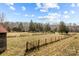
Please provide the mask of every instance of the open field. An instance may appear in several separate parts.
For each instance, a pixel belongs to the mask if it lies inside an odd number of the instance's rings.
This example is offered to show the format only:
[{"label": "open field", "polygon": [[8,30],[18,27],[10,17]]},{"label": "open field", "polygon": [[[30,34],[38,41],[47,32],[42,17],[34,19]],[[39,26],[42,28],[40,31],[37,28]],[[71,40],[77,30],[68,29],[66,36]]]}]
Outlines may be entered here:
[{"label": "open field", "polygon": [[[33,53],[26,54],[28,55],[31,56],[29,55],[34,55],[34,56],[38,55],[39,56],[44,56],[42,55],[47,56],[74,56],[72,55],[76,56],[74,55],[79,55],[79,36],[78,38],[79,34],[76,35],[67,39],[56,42],[52,44],[50,44],[44,47],[40,48],[39,52],[38,50],[36,51],[31,52]],[[76,49],[77,47],[77,51],[76,53]]]},{"label": "open field", "polygon": [[[21,56],[19,55],[23,56],[25,52],[26,46],[26,42],[28,41],[33,42],[31,41],[41,40],[41,43],[43,43],[45,38],[46,39],[48,40],[46,41],[50,41],[50,39],[51,39],[55,40],[55,37],[60,37],[58,36],[66,37],[66,35],[61,35],[57,33],[56,34],[52,33],[32,33],[24,32],[18,33],[20,32],[16,33],[8,33],[7,36],[7,50],[3,53],[0,55],[10,55],[8,56],[12,55],[13,56],[17,55]],[[79,40],[78,41],[79,37],[78,36],[79,34],[78,34],[74,36],[60,41],[50,44],[49,44],[45,46],[40,48],[40,50],[35,50],[27,54],[28,55],[68,55],[69,54],[69,56],[71,52],[70,53],[67,53],[67,48],[68,50],[70,46],[71,46],[73,42],[77,42],[78,44]],[[71,48],[70,52],[71,50],[72,50]],[[76,37],[78,38],[75,38]]]}]

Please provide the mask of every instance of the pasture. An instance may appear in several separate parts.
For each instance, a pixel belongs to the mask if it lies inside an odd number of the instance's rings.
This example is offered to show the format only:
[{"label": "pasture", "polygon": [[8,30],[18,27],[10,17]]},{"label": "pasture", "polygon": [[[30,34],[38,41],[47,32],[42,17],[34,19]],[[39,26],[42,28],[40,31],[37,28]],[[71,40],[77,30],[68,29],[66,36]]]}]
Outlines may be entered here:
[{"label": "pasture", "polygon": [[[16,32],[18,33],[15,32],[13,33],[8,33],[7,36],[7,49],[4,53],[0,54],[0,55],[11,56],[23,56],[25,52],[26,46],[26,42],[33,42],[39,40],[40,40],[40,41],[42,45],[45,41],[46,38],[48,43],[49,42],[51,41],[52,38],[52,41],[56,41],[54,40],[59,39],[60,35],[62,38],[67,37],[69,36],[67,35],[63,35],[56,33],[57,34],[51,33],[40,33],[42,32],[38,33],[34,33],[22,32]],[[27,53],[26,51],[27,54],[25,55],[38,55],[36,56],[41,55],[68,55],[67,51],[67,47],[68,49],[71,45],[71,42],[74,41],[75,37],[74,39],[75,36],[77,37],[76,40],[78,40],[77,43],[79,41],[78,38],[78,36],[79,34],[75,35],[74,35],[73,36],[63,40],[61,40],[57,42],[51,44],[45,45],[47,46],[40,47],[40,49],[39,50],[35,50],[31,52]],[[71,36],[71,33],[70,34]]]}]

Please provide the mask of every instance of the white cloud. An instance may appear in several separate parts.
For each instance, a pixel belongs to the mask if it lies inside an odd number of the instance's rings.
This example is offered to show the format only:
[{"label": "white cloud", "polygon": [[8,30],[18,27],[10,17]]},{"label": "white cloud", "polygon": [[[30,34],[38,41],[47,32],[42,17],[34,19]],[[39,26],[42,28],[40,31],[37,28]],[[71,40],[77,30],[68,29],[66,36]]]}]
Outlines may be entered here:
[{"label": "white cloud", "polygon": [[59,20],[61,16],[60,14],[56,13],[49,13],[48,15],[44,16],[39,16],[38,19],[45,20],[53,21],[54,20]]},{"label": "white cloud", "polygon": [[31,17],[32,17],[36,16],[32,14]]},{"label": "white cloud", "polygon": [[64,11],[64,14],[68,14],[68,11]]},{"label": "white cloud", "polygon": [[58,21],[62,19],[62,20],[67,19],[71,18],[70,17],[70,16],[66,14],[67,15],[62,15],[58,13],[49,13],[48,15],[44,16],[39,16],[38,19],[43,20],[53,21],[54,20],[58,20]]},{"label": "white cloud", "polygon": [[56,3],[44,3],[43,6],[43,8],[59,8],[58,4]]},{"label": "white cloud", "polygon": [[22,10],[25,11],[26,9],[26,7],[24,6],[22,6]]},{"label": "white cloud", "polygon": [[6,3],[7,6],[13,6],[15,4],[13,3]]},{"label": "white cloud", "polygon": [[68,15],[64,15],[65,20],[66,19],[70,18],[70,16]]},{"label": "white cloud", "polygon": [[40,9],[41,12],[46,12],[48,11],[44,9]]},{"label": "white cloud", "polygon": [[33,15],[24,14],[26,15],[23,16],[28,17],[26,16],[30,17],[34,17],[36,15],[31,14]]},{"label": "white cloud", "polygon": [[13,5],[14,7],[14,3],[6,3],[6,4],[11,10],[15,11],[15,7],[14,9]]},{"label": "white cloud", "polygon": [[45,12],[48,11],[49,8],[55,8],[59,9],[60,8],[57,3],[40,3],[38,4],[37,2],[36,7],[37,5],[36,9],[40,9],[41,12]]},{"label": "white cloud", "polygon": [[76,6],[74,2],[73,4],[72,2],[71,7],[75,7]]},{"label": "white cloud", "polygon": [[25,14],[24,16],[27,17],[29,15]]},{"label": "white cloud", "polygon": [[10,5],[14,5],[14,3],[9,3]]},{"label": "white cloud", "polygon": [[9,6],[11,10],[15,11],[15,8],[13,6]]},{"label": "white cloud", "polygon": [[79,3],[77,3],[77,7],[79,7]]},{"label": "white cloud", "polygon": [[76,12],[72,10],[71,9],[71,13],[74,14]]},{"label": "white cloud", "polygon": [[50,13],[47,15],[51,16],[58,17],[62,16],[60,14],[56,13]]},{"label": "white cloud", "polygon": [[41,6],[42,8],[41,3],[36,3],[37,8],[41,8]]}]

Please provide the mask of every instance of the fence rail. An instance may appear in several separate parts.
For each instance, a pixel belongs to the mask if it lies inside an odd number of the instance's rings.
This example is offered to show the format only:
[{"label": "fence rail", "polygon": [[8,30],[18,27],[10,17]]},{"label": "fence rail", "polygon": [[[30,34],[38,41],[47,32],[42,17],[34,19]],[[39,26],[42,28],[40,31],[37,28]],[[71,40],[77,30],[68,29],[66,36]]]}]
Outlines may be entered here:
[{"label": "fence rail", "polygon": [[[28,40],[26,43],[26,48],[25,46],[26,50],[25,48],[25,54],[23,55],[26,55],[26,53],[34,50],[37,49],[38,49],[39,51],[40,47],[45,46],[52,43],[57,42],[61,40],[66,39],[75,35],[77,34],[72,34],[70,35],[64,36],[60,36],[53,38],[55,39],[52,38],[49,40],[45,38],[44,40],[40,40],[29,42]],[[43,41],[43,43],[40,42]]]}]

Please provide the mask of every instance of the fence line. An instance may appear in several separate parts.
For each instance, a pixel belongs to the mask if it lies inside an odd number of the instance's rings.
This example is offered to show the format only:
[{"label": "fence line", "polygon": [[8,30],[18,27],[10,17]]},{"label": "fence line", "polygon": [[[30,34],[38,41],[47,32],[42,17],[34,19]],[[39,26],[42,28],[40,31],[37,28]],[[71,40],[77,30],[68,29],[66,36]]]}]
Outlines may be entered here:
[{"label": "fence line", "polygon": [[[24,55],[26,55],[26,52],[32,51],[31,50],[38,49],[39,50],[41,46],[44,46],[48,44],[56,42],[73,36],[73,35],[65,36],[64,38],[63,36],[59,36],[54,38],[55,40],[53,41],[53,39],[52,38],[49,40],[49,42],[47,41],[47,39],[44,39],[44,43],[43,44],[41,44],[41,40],[38,40],[36,41],[36,44],[34,44],[35,43],[35,41],[34,42],[28,42],[28,41],[26,42],[26,47],[25,48],[27,48],[25,49],[25,54]],[[31,45],[32,47],[29,48],[29,45]],[[74,34],[75,35],[75,34]]]}]

